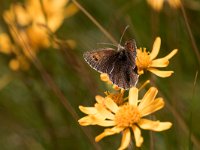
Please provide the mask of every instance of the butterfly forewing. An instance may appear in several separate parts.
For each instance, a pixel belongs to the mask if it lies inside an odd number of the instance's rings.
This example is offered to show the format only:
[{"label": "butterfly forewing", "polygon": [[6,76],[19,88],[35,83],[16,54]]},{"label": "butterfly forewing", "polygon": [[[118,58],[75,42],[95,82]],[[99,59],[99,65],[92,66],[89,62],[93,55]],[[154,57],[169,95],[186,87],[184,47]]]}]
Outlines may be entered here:
[{"label": "butterfly forewing", "polygon": [[86,61],[91,67],[99,72],[104,73],[110,72],[113,69],[115,60],[116,60],[117,54],[118,54],[116,50],[109,48],[105,49],[104,49],[93,51],[85,52],[83,56]]}]

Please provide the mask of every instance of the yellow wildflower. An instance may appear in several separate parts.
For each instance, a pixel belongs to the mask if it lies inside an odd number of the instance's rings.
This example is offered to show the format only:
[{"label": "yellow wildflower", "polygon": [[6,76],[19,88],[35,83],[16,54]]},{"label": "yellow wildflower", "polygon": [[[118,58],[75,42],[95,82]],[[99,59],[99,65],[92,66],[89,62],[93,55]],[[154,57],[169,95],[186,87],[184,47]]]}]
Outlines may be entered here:
[{"label": "yellow wildflower", "polygon": [[95,107],[86,107],[80,106],[80,110],[86,114],[88,114],[88,116],[82,118],[78,121],[82,125],[98,125],[106,127],[112,126],[112,128],[105,129],[104,132],[99,135],[95,138],[95,141],[99,141],[103,138],[107,136],[122,132],[122,139],[121,143],[120,150],[127,148],[130,142],[131,138],[131,130],[133,131],[136,144],[137,148],[141,146],[143,142],[143,137],[142,137],[140,128],[142,129],[156,131],[161,131],[169,129],[173,125],[169,122],[152,121],[148,119],[142,118],[160,109],[164,106],[164,102],[162,98],[155,98],[157,94],[158,90],[156,88],[152,87],[149,89],[141,100],[138,100],[138,89],[134,87],[129,90],[129,98],[128,102],[123,105],[119,106],[114,102],[112,98],[108,98],[104,100],[104,105],[96,104]]},{"label": "yellow wildflower", "polygon": [[[24,5],[20,3],[16,3],[11,5],[10,9],[3,12],[3,17],[5,21],[11,28],[9,28],[14,44],[12,44],[10,38],[4,33],[0,34],[0,38],[4,40],[6,44],[1,40],[0,44],[1,52],[9,54],[12,53],[16,55],[16,59],[12,60],[9,65],[13,70],[17,70],[23,66],[23,69],[26,70],[29,65],[27,59],[23,59],[23,61],[19,60],[21,56],[25,57],[30,58],[30,52],[25,49],[24,45],[20,39],[19,41],[19,36],[24,40],[22,41],[30,46],[31,52],[33,56],[39,51],[39,48],[47,48],[50,44],[49,34],[47,30],[39,24],[47,26],[52,32],[56,32],[63,22],[65,18],[69,17],[75,14],[79,10],[73,3],[68,0],[26,0]],[[15,36],[17,31],[18,36]],[[16,32],[13,32],[14,29]]]},{"label": "yellow wildflower", "polygon": [[156,59],[155,59],[158,54],[160,49],[161,41],[160,37],[157,37],[153,45],[152,52],[150,53],[146,51],[146,48],[143,49],[141,48],[137,50],[136,64],[138,69],[138,73],[139,75],[143,74],[145,69],[151,72],[160,77],[169,77],[174,72],[172,71],[162,71],[155,68],[167,67],[169,63],[169,59],[173,57],[177,52],[179,50],[175,49],[170,53],[166,56],[162,58]]},{"label": "yellow wildflower", "polygon": [[[107,97],[103,97],[99,95],[98,94],[95,98],[97,103],[95,103],[95,107],[87,107],[79,106],[79,109],[83,112],[89,115],[85,117],[84,117],[79,120],[79,123],[84,126],[89,125],[95,125],[101,123],[101,122],[98,123],[99,118],[101,118],[101,115],[99,115],[95,108],[96,107],[105,107],[105,101],[108,99],[113,99],[113,100],[116,104],[120,106],[121,105],[123,104],[125,100],[123,98],[124,94],[124,90],[121,90],[121,91],[117,93],[113,93],[105,92],[106,96]],[[102,121],[101,119],[100,121]]]},{"label": "yellow wildflower", "polygon": [[[34,50],[36,50],[40,47],[48,47],[50,43],[49,39],[48,38],[48,34],[46,30],[37,24],[42,24],[47,26],[53,32],[55,32],[61,25],[66,17],[70,17],[72,15],[77,12],[78,8],[76,7],[71,3],[70,4],[68,0],[43,0],[41,1],[42,5],[40,4],[40,0],[27,0],[25,5],[17,4],[11,6],[10,10],[4,12],[4,17],[5,21],[9,24],[14,24],[22,26],[26,33],[27,39],[26,38],[27,41]],[[67,7],[66,6],[65,8],[66,4],[68,4]]]},{"label": "yellow wildflower", "polygon": [[5,54],[10,54],[12,51],[13,46],[8,35],[4,33],[1,33],[0,36],[0,52],[4,53]]},{"label": "yellow wildflower", "polygon": [[159,11],[163,8],[163,5],[165,1],[169,3],[169,5],[173,8],[179,8],[181,4],[181,1],[179,0],[147,0],[148,3],[154,10]]}]

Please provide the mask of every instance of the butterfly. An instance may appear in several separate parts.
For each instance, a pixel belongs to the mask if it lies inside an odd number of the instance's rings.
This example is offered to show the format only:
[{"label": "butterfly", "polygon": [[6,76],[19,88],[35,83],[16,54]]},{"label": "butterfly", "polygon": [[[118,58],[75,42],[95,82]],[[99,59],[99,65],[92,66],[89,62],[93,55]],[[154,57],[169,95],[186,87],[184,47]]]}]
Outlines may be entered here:
[{"label": "butterfly", "polygon": [[83,54],[83,56],[85,60],[92,68],[101,73],[107,73],[109,77],[110,80],[119,87],[124,89],[126,90],[134,86],[136,86],[138,79],[139,75],[137,73],[137,69],[135,61],[137,48],[135,40],[129,40],[125,42],[124,46],[118,45],[118,49],[108,48],[99,49],[99,50],[88,51]]}]

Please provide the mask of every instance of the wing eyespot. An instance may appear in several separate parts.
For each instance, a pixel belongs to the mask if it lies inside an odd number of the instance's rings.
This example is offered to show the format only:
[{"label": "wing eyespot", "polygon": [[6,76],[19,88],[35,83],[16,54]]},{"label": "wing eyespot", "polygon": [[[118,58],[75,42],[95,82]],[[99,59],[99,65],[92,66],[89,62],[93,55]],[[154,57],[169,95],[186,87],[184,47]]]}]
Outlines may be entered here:
[{"label": "wing eyespot", "polygon": [[96,56],[92,56],[95,61],[98,61],[99,60]]}]

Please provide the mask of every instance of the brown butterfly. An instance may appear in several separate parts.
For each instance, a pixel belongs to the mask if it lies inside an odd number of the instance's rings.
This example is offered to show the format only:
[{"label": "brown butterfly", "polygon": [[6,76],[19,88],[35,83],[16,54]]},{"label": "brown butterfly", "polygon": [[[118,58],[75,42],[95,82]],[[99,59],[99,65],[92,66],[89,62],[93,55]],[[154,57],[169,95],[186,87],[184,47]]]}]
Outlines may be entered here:
[{"label": "brown butterfly", "polygon": [[109,77],[110,80],[115,84],[121,88],[128,89],[136,85],[138,80],[137,68],[135,63],[136,53],[137,48],[136,45],[135,40],[128,40],[130,41],[126,41],[124,46],[119,45],[117,50],[110,48],[106,48],[92,51],[84,52],[83,56],[85,60],[92,68],[101,73],[107,73]]}]

